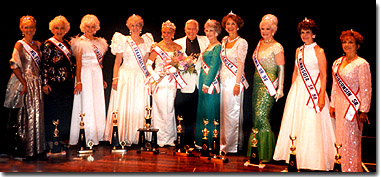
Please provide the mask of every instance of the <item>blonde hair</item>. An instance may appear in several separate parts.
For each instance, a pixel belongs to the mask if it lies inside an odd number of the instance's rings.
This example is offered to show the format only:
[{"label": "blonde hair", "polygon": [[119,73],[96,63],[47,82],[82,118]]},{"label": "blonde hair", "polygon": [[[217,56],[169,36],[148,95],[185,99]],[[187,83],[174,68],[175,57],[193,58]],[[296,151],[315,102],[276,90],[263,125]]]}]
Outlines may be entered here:
[{"label": "blonde hair", "polygon": [[126,22],[126,26],[129,27],[132,23],[133,22],[135,21],[136,22],[142,27],[144,26],[144,22],[141,16],[133,14],[134,15],[132,15],[128,18]]},{"label": "blonde hair", "polygon": [[49,22],[49,30],[52,31],[56,25],[60,24],[60,23],[64,24],[65,29],[65,33],[67,33],[70,29],[70,24],[64,16],[58,15],[60,16],[57,16],[52,20]]},{"label": "blonde hair", "polygon": [[278,20],[276,16],[271,14],[266,14],[268,15],[263,16],[261,21],[259,25],[260,29],[261,27],[261,26],[266,24],[269,25],[273,32],[274,33],[276,33],[277,30]]},{"label": "blonde hair", "polygon": [[33,25],[36,25],[36,21],[34,17],[29,15],[28,15],[21,17],[20,20],[19,28],[22,29],[23,25],[26,23],[31,22],[35,24]]},{"label": "blonde hair", "polygon": [[96,16],[92,14],[88,14],[84,16],[81,21],[80,28],[81,32],[85,32],[85,25],[92,25],[94,24],[96,28],[96,30],[97,32],[100,28],[100,22]]}]

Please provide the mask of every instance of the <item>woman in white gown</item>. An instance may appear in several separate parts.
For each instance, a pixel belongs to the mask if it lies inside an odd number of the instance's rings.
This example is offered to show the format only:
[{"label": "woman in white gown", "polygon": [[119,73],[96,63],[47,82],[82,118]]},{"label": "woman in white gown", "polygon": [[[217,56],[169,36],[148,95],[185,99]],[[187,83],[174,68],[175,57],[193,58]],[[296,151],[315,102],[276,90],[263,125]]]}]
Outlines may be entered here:
[{"label": "woman in white gown", "polygon": [[[174,24],[168,20],[162,24],[162,30],[161,28],[162,36],[163,40],[158,43],[154,46],[149,58],[147,62],[147,68],[151,76],[150,78],[154,80],[157,84],[153,84],[153,90],[152,117],[152,126],[159,129],[157,136],[157,141],[159,146],[162,147],[166,145],[174,146],[174,141],[176,138],[176,125],[174,105],[174,100],[176,95],[177,83],[177,78],[173,75],[176,73],[176,69],[167,65],[170,61],[175,52],[182,50],[181,46],[172,41],[175,33],[176,28]],[[153,70],[152,65],[155,61],[155,70]]]},{"label": "woman in white gown", "polygon": [[97,17],[93,15],[86,15],[81,19],[80,29],[85,34],[80,37],[71,38],[71,47],[76,59],[77,66],[76,71],[76,82],[74,92],[74,101],[73,106],[69,145],[76,145],[78,141],[80,126],[80,118],[79,114],[81,113],[85,114],[84,121],[86,144],[91,140],[96,145],[98,145],[100,140],[102,140],[105,127],[105,118],[106,116],[105,111],[104,89],[107,85],[102,76],[102,63],[103,57],[108,48],[107,41],[103,38],[93,36],[100,28],[100,23]]},{"label": "woman in white gown", "polygon": [[221,80],[221,121],[220,130],[221,150],[232,153],[236,153],[240,150],[242,150],[243,144],[243,133],[242,129],[243,117],[243,101],[244,95],[243,88],[247,88],[249,86],[244,76],[244,67],[248,46],[247,41],[239,36],[237,32],[243,25],[243,20],[235,14],[231,12],[222,19],[222,27],[230,34],[222,39],[221,56],[222,61],[220,74]]},{"label": "woman in white gown", "polygon": [[[298,32],[302,40],[305,44],[296,50],[296,57],[292,83],[286,102],[280,130],[273,158],[276,160],[285,160],[287,164],[289,161],[291,142],[289,135],[296,136],[295,144],[296,148],[296,160],[298,169],[320,170],[325,171],[333,169],[335,150],[334,144],[335,140],[334,127],[334,121],[329,114],[329,100],[326,91],[326,81],[327,77],[326,68],[326,58],[323,49],[318,46],[312,39],[316,37],[317,27],[314,21],[310,19],[306,19],[298,24]],[[305,89],[308,84],[310,89]],[[303,72],[303,77],[300,76]]]},{"label": "woman in white gown", "polygon": [[[148,58],[153,42],[153,38],[150,33],[146,33],[140,36],[141,31],[144,24],[143,19],[139,16],[135,14],[129,17],[126,24],[130,32],[130,36],[125,36],[118,32],[113,35],[111,46],[110,44],[111,52],[116,56],[113,73],[113,81],[108,110],[104,140],[111,142],[112,138],[113,122],[113,112],[117,110],[119,141],[126,141],[127,146],[138,143],[138,129],[144,126],[144,118],[146,114],[145,107],[150,105],[148,91],[145,86],[145,79],[149,75],[145,64]],[[138,50],[134,52],[133,48]]]}]

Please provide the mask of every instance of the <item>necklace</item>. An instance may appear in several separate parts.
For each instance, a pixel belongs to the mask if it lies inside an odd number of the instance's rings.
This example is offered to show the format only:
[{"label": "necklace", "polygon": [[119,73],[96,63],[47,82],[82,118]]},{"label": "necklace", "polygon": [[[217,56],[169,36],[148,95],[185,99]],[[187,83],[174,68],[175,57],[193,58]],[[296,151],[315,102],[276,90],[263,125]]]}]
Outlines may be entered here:
[{"label": "necklace", "polygon": [[239,36],[237,36],[237,37],[231,40],[230,39],[229,37],[228,39],[228,43],[231,43],[239,39]]},{"label": "necklace", "polygon": [[30,42],[24,38],[23,39],[24,41],[28,43],[28,44],[32,46],[34,43],[33,39],[32,42]]},{"label": "necklace", "polygon": [[264,40],[264,43],[269,43],[275,40],[272,38],[268,40]]}]

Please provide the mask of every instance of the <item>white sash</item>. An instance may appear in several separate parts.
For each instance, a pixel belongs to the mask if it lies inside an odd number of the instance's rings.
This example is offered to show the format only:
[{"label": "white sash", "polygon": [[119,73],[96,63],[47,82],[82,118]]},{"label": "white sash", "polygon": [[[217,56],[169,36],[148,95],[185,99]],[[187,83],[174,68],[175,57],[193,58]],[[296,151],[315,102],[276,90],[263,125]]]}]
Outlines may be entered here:
[{"label": "white sash", "polygon": [[[94,54],[95,52],[96,57],[100,67],[103,68],[103,53],[93,44],[92,43]],[[90,40],[86,37],[87,36],[82,35],[81,38],[86,39]]]},{"label": "white sash", "polygon": [[342,91],[349,102],[350,104],[347,109],[345,115],[345,119],[350,120],[348,121],[353,121],[356,116],[359,109],[361,103],[358,97],[356,96],[359,91],[359,88],[356,94],[352,91],[350,87],[346,84],[339,74],[339,72],[338,71],[342,63],[342,62],[345,58],[346,57],[342,57],[337,60],[335,65],[333,67],[333,74],[341,91]]},{"label": "white sash", "polygon": [[[221,57],[222,61],[229,70],[236,76],[238,72],[238,68],[227,58],[226,49],[226,44],[228,40],[228,36],[226,36],[223,40],[221,48]],[[249,85],[244,75],[244,73],[241,78],[241,83],[244,87],[246,90],[249,86]],[[242,92],[242,89],[241,90]]]},{"label": "white sash", "polygon": [[146,77],[150,76],[149,75],[149,73],[144,62],[143,57],[143,56],[137,45],[130,36],[127,36],[127,41],[130,46],[131,47],[133,52],[135,56],[135,58],[137,62],[145,76]]},{"label": "white sash", "polygon": [[[220,85],[218,79],[220,71],[218,69],[218,71],[214,79],[209,87],[208,92],[206,93],[211,94],[213,94],[213,90],[215,89],[217,94],[219,93],[221,89],[220,90]],[[202,68],[205,74],[208,75],[209,67],[205,62],[203,59],[203,57],[201,54],[201,62]]]},{"label": "white sash", "polygon": [[[187,84],[180,74],[181,73],[177,72],[170,75],[174,76],[176,83],[178,89],[180,89],[184,88]],[[161,58],[164,62],[170,60],[171,60],[171,56],[170,58],[169,56],[166,52],[156,45],[153,49]]]},{"label": "white sash", "polygon": [[23,46],[25,50],[31,57],[36,64],[38,68],[40,68],[41,60],[39,55],[38,52],[33,49],[30,45],[25,42],[21,40],[17,41],[20,42]]},{"label": "white sash", "polygon": [[278,85],[278,78],[275,79],[273,83],[270,78],[268,76],[265,70],[260,63],[257,58],[258,58],[258,55],[261,42],[264,39],[261,39],[258,43],[256,48],[253,54],[253,57],[252,57],[257,70],[259,74],[264,85],[265,85],[270,96],[274,96],[276,93],[276,89]]},{"label": "white sash", "polygon": [[70,50],[62,43],[53,37],[52,37],[49,39],[47,40],[49,41],[53,44],[62,52],[63,52],[66,57],[69,61],[70,62],[71,62],[71,58],[72,54]]},{"label": "white sash", "polygon": [[311,77],[307,69],[304,64],[304,47],[306,46],[302,45],[304,46],[300,47],[298,54],[298,61],[297,61],[300,74],[307,90],[310,95],[311,100],[312,98],[313,108],[314,108],[316,113],[320,112],[320,107],[319,109],[318,103],[319,95]]}]

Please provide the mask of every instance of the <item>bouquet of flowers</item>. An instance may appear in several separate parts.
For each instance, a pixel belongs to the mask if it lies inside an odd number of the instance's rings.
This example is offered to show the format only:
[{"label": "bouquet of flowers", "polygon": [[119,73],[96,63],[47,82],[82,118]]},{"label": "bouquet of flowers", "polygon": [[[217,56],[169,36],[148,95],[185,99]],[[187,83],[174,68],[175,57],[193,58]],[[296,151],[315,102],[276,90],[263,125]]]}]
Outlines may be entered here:
[{"label": "bouquet of flowers", "polygon": [[197,74],[196,65],[198,57],[199,54],[193,54],[189,56],[184,56],[184,53],[183,53],[179,51],[175,51],[173,56],[171,59],[170,65],[172,65],[175,69],[176,67],[177,72],[183,73],[187,73],[192,74],[192,73]]}]

